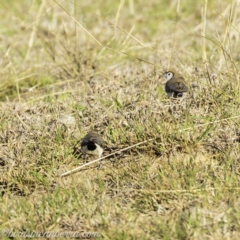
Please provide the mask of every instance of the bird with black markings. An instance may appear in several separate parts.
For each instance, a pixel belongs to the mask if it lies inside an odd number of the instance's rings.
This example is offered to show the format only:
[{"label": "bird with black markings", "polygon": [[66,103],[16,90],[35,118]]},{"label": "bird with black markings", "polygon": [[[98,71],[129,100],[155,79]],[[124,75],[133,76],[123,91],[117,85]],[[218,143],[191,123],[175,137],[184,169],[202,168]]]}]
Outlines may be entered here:
[{"label": "bird with black markings", "polygon": [[81,151],[85,154],[95,155],[99,157],[102,155],[105,144],[103,140],[99,134],[95,131],[90,131],[83,139],[81,143]]},{"label": "bird with black markings", "polygon": [[165,71],[163,75],[166,79],[167,81],[165,85],[165,90],[169,98],[170,97],[176,98],[180,97],[183,97],[184,93],[186,93],[188,92],[188,88],[184,79],[182,76],[172,71]]}]

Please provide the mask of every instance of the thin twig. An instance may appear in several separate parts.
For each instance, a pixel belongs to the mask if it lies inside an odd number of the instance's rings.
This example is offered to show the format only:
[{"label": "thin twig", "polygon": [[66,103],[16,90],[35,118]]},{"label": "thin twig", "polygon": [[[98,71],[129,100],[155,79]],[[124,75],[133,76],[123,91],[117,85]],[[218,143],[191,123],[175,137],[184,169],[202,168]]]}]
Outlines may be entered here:
[{"label": "thin twig", "polygon": [[152,141],[156,138],[151,138],[153,139],[149,139],[138,143],[127,147],[117,151],[110,154],[94,160],[90,162],[80,166],[74,169],[69,171],[62,174],[61,177],[67,176],[68,175],[72,173],[74,173],[83,168],[92,164],[100,161],[111,156],[115,155],[115,154],[123,152],[127,150],[135,147],[141,145],[150,141]]},{"label": "thin twig", "polygon": [[[130,146],[122,149],[110,154],[94,160],[90,162],[80,166],[74,169],[64,173],[60,176],[63,177],[69,175],[72,173],[74,173],[83,168],[92,164],[100,161],[114,155],[118,153],[123,152],[127,150],[143,144],[154,140],[157,138],[152,138],[147,140],[146,140]],[[238,116],[235,116],[227,118],[214,121],[204,124],[202,124],[188,128],[182,129],[179,130],[179,132],[188,130],[193,129],[199,127],[205,126],[213,123],[217,123],[222,121],[231,119],[238,118],[240,117],[240,115],[236,115]]]}]

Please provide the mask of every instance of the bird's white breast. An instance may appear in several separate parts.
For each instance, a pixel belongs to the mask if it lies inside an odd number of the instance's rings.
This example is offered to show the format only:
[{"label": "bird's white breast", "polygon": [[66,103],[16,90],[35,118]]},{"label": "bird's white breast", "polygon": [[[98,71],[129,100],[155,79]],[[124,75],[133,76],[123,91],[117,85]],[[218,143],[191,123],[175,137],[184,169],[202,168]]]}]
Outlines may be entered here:
[{"label": "bird's white breast", "polygon": [[99,145],[95,143],[96,147],[96,149],[92,151],[87,148],[87,146],[83,146],[81,149],[84,154],[98,155],[99,157],[101,156],[103,152],[103,148],[99,146]]}]

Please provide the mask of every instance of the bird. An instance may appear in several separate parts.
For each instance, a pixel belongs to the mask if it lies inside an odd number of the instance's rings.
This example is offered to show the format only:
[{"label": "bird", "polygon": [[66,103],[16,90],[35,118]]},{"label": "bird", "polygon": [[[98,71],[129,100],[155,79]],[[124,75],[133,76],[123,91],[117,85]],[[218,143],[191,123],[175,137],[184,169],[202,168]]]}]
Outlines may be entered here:
[{"label": "bird", "polygon": [[82,139],[81,146],[81,151],[85,154],[96,155],[100,158],[103,152],[105,144],[101,136],[95,131],[91,131],[86,134],[86,136]]},{"label": "bird", "polygon": [[174,71],[165,71],[163,75],[166,79],[167,81],[165,85],[165,90],[169,98],[170,97],[176,98],[179,97],[183,97],[183,94],[187,92],[188,92],[188,88],[184,79],[181,75],[178,74],[173,72]]}]

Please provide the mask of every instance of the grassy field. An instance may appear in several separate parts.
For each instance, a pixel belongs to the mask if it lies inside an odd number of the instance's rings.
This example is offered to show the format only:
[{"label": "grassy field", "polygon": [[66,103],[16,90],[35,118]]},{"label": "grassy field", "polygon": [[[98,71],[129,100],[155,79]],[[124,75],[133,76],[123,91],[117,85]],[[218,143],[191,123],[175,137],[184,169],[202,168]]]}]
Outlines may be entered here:
[{"label": "grassy field", "polygon": [[[0,0],[1,19],[0,24],[0,98],[1,102],[0,129],[0,187],[1,191],[0,230],[2,239],[8,239],[11,230],[17,232],[93,233],[87,237],[102,239],[240,239],[240,79],[240,2],[235,0],[190,1],[186,0],[110,1],[57,1]],[[80,154],[73,154],[78,142],[90,129],[95,129],[102,135],[108,146],[103,155],[115,154],[102,160],[100,168],[98,163],[87,166],[73,174],[61,178],[64,173],[94,159],[90,157],[86,159]],[[189,96],[181,101],[169,99],[164,90],[165,81],[162,76],[165,69],[173,69],[183,75],[190,90]]]}]

